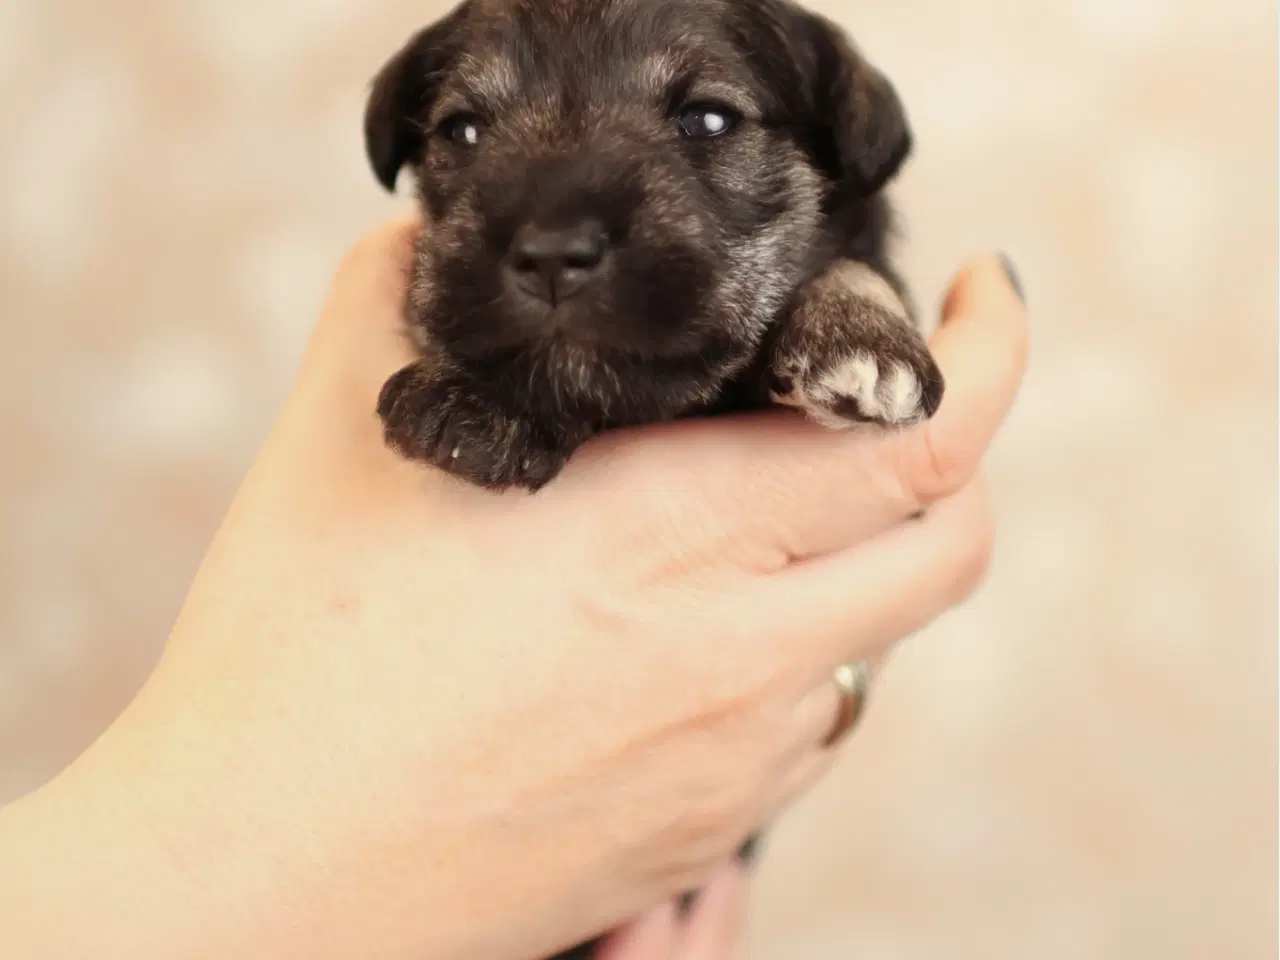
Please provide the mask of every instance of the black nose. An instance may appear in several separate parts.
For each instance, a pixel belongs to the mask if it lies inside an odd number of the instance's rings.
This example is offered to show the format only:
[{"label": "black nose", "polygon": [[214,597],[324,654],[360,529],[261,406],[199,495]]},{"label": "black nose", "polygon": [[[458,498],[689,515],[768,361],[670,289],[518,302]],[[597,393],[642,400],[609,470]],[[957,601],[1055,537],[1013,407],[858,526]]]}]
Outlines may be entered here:
[{"label": "black nose", "polygon": [[578,293],[603,270],[608,252],[608,237],[602,224],[597,220],[586,219],[569,226],[549,228],[530,223],[521,228],[514,239],[507,262],[508,275],[519,289],[554,306]]}]

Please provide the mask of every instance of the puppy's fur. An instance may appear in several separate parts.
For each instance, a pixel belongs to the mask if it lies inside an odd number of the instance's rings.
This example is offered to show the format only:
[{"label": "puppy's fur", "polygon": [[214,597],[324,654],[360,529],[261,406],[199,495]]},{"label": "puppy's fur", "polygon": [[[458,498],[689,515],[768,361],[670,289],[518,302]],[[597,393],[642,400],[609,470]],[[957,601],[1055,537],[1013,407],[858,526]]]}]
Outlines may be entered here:
[{"label": "puppy's fur", "polygon": [[[911,133],[896,91],[833,24],[784,0],[466,0],[448,16],[414,36],[376,77],[365,123],[368,156],[381,183],[392,190],[403,167],[412,167],[428,225],[418,246],[406,318],[421,358],[388,381],[377,404],[388,441],[396,450],[486,487],[537,489],[555,477],[578,446],[603,429],[778,402],[800,408],[822,424],[910,424],[933,414],[944,387],[886,251],[892,213],[882,190],[911,152]],[[568,299],[530,296],[519,271],[522,236],[592,222],[603,251],[579,290]],[[698,110],[713,111],[711,136]]]}]

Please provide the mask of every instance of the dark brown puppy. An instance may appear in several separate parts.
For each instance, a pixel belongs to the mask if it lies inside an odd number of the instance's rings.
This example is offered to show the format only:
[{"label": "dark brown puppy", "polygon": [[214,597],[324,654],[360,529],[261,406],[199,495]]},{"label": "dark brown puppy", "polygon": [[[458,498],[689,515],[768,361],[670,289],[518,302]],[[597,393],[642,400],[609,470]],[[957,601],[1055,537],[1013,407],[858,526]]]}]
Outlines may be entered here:
[{"label": "dark brown puppy", "polygon": [[444,19],[417,34],[379,73],[368,105],[365,130],[370,160],[382,184],[392,190],[403,167],[413,168],[428,227],[419,245],[406,318],[421,358],[388,381],[377,406],[391,446],[484,487],[537,489],[554,478],[578,446],[603,429],[776,402],[797,406],[823,424],[907,424],[932,415],[944,386],[887,255],[892,212],[882,191],[912,149],[908,123],[895,89],[831,23],[784,0],[466,0]]}]

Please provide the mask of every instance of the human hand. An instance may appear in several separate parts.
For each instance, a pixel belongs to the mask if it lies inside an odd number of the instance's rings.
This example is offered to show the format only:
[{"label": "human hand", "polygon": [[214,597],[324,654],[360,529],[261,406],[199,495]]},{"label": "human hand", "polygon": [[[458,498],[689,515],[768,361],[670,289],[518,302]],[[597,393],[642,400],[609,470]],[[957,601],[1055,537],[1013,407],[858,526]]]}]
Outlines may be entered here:
[{"label": "human hand", "polygon": [[[409,357],[398,324],[416,221],[376,230],[345,259],[290,396],[201,568],[156,674],[114,727],[66,774],[0,825],[0,861],[37,863],[16,886],[0,875],[0,898],[28,896],[16,942],[55,928],[74,957],[413,957],[530,960],[589,938],[682,891],[700,887],[746,837],[819,777],[831,758],[821,747],[837,708],[831,671],[849,660],[872,658],[970,594],[984,571],[992,535],[977,466],[1018,387],[1026,349],[1022,308],[993,257],[977,261],[958,279],[933,346],[949,386],[942,408],[927,426],[882,436],[838,435],[781,412],[616,432],[590,443],[542,494],[494,496],[395,457],[384,445],[372,406],[383,381]],[[59,921],[61,906],[79,890],[86,905],[75,928]],[[71,876],[49,847],[73,852]]]}]

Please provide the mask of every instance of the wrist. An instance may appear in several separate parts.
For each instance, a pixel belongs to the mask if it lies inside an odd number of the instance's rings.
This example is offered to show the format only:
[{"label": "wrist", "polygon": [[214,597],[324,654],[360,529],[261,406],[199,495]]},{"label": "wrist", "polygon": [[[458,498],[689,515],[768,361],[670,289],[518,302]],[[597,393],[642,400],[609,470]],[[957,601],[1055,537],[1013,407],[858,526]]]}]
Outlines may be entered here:
[{"label": "wrist", "polygon": [[280,750],[229,732],[235,721],[199,722],[190,711],[165,709],[145,694],[103,737],[59,778],[0,812],[0,955],[35,960],[162,960],[210,958],[341,960],[413,950],[440,960],[476,956],[474,945],[494,939],[483,898],[454,896],[456,890],[481,888],[450,872],[467,858],[458,837],[441,836],[435,850],[442,859],[436,871],[387,842],[385,824],[354,821],[331,787],[349,779],[338,774],[309,796],[285,793],[283,783],[324,782],[324,776],[296,777],[266,755],[312,752]]},{"label": "wrist", "polygon": [[[110,733],[59,778],[0,811],[0,929],[0,954],[38,960],[92,956],[105,960],[158,960],[162,958],[265,954],[222,952],[235,925],[247,931],[246,916],[235,917],[229,890],[219,884],[217,875],[252,876],[256,870],[235,851],[218,846],[217,826],[197,797],[183,811],[170,801],[173,793],[129,763],[118,739]],[[209,869],[220,861],[221,871]]]}]

